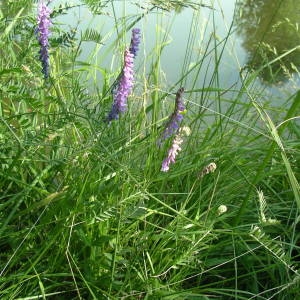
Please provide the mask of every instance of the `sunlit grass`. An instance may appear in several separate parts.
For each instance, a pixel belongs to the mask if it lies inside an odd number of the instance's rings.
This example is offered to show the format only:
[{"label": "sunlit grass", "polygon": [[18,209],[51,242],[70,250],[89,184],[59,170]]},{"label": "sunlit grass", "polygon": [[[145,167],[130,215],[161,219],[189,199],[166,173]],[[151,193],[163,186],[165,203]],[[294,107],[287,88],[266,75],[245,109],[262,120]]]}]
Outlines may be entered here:
[{"label": "sunlit grass", "polygon": [[[223,23],[227,33],[219,38],[215,20],[220,16],[218,2],[208,6],[186,0],[184,11],[196,9],[186,24],[190,33],[183,45],[184,56],[176,61],[180,72],[171,81],[164,69],[164,57],[168,56],[173,37],[171,31],[177,16],[172,9],[181,10],[183,1],[147,1],[147,7],[136,7],[137,14],[127,15],[126,1],[121,2],[120,17],[117,2],[107,1],[107,7],[101,6],[98,1],[82,1],[95,14],[110,11],[115,26],[108,31],[99,33],[93,28],[80,30],[74,35],[66,35],[53,15],[52,35],[50,41],[50,78],[44,81],[38,56],[39,46],[34,31],[36,20],[36,3],[26,0],[21,8],[17,3],[2,8],[0,74],[1,78],[0,129],[1,164],[0,171],[0,231],[1,235],[0,291],[1,299],[208,299],[296,299],[299,288],[299,181],[300,165],[299,92],[288,94],[281,105],[265,101],[269,94],[258,81],[259,71],[240,70],[234,83],[224,80],[221,72],[234,41],[234,25]],[[122,68],[123,50],[130,44],[131,27],[141,27],[143,44],[136,59],[134,89],[128,100],[128,111],[112,122],[105,121],[112,105],[112,87]],[[191,134],[183,138],[182,148],[168,172],[161,172],[161,166],[172,140],[159,147],[157,143],[174,109],[175,94],[180,87],[184,87],[183,100],[187,108],[181,126],[189,126]],[[154,47],[148,48],[146,27],[151,23],[150,16],[156,18]],[[280,56],[263,64],[262,68],[266,68],[298,49],[293,47]],[[95,46],[84,61],[80,52],[87,42]],[[209,19],[201,19],[204,8],[209,11]],[[57,17],[62,13],[53,1]],[[241,63],[235,58],[238,70]],[[62,11],[69,11],[68,4]]]}]

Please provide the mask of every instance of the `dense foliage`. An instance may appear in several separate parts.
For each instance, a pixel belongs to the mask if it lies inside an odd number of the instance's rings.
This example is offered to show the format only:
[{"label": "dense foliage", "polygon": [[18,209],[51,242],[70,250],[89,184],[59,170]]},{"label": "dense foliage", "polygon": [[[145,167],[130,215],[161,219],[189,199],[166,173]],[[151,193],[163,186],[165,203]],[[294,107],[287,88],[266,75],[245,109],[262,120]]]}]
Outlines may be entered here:
[{"label": "dense foliage", "polygon": [[[43,3],[50,8],[49,44],[42,44],[38,34],[38,1],[24,0],[20,1],[1,1],[0,70],[0,248],[0,299],[273,299],[298,299],[300,287],[299,263],[300,259],[299,211],[300,205],[299,177],[300,173],[300,91],[287,91],[280,105],[274,102],[258,80],[264,69],[288,55],[290,49],[255,69],[239,72],[239,83],[233,86],[221,86],[219,70],[224,63],[223,54],[233,35],[233,27],[229,28],[226,37],[220,40],[214,35],[195,52],[196,31],[191,28],[203,27],[198,12],[205,10],[214,15],[219,7],[205,5],[200,1],[144,1],[136,6],[138,13],[132,15],[116,14],[117,1],[84,1],[73,4]],[[178,82],[166,82],[161,66],[169,32],[156,28],[157,38],[153,49],[147,49],[143,30],[148,14],[155,14],[159,17],[176,12],[195,9],[186,51]],[[88,8],[98,20],[108,14],[115,22],[109,32],[101,32],[92,27],[82,29],[79,23],[70,28],[63,25],[64,17],[74,9]],[[114,103],[114,91],[128,84],[126,109],[116,118],[107,119]],[[141,45],[133,68],[129,47],[132,28],[141,28]],[[130,58],[130,71],[124,67],[124,51]],[[173,163],[162,173],[162,163],[174,159]],[[134,83],[128,81],[125,72],[134,72]],[[86,45],[92,45],[92,52],[83,56]],[[188,127],[189,134],[183,134],[178,125]],[[205,68],[207,62],[214,67],[211,75]],[[173,129],[164,135],[171,123]],[[157,143],[164,136],[164,144]],[[175,97],[181,90],[180,99]]]}]

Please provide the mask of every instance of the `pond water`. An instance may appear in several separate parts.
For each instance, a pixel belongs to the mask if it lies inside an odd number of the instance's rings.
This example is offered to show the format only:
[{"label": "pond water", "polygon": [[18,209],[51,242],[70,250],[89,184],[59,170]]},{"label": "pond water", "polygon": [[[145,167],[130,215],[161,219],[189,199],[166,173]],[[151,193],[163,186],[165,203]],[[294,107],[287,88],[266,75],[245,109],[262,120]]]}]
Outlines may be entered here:
[{"label": "pond water", "polygon": [[[141,70],[149,71],[151,65],[157,57],[158,50],[156,45],[164,43],[160,59],[162,85],[166,87],[178,86],[182,74],[201,62],[201,73],[191,71],[181,83],[188,89],[209,86],[215,86],[226,89],[233,87],[239,88],[241,84],[241,79],[249,70],[253,71],[261,69],[266,63],[273,60],[273,64],[266,67],[262,70],[255,84],[259,90],[264,90],[267,98],[272,97],[273,101],[279,101],[298,90],[300,86],[299,72],[300,62],[300,32],[299,23],[300,1],[296,0],[228,0],[224,1],[211,1],[197,10],[189,8],[184,8],[179,11],[154,10],[144,16],[134,26],[142,29],[143,35],[143,43],[136,63]],[[93,15],[87,7],[82,5],[68,11],[68,14],[56,18],[55,22],[65,24],[65,28],[78,27],[79,34],[89,28],[97,30],[103,37],[103,45],[87,42],[83,42],[80,60],[84,61],[93,57],[93,63],[99,67],[114,70],[119,67],[121,57],[112,46],[117,37],[116,19],[119,20],[117,28],[121,29],[127,27],[146,11],[148,1],[140,1],[136,3],[129,1],[105,1],[109,3],[103,10],[104,14]],[[130,43],[130,30],[127,37],[123,37],[123,42]],[[60,0],[51,2],[51,7],[58,7]],[[97,73],[97,81],[101,82],[101,73]],[[284,54],[294,48],[288,56]],[[74,5],[83,3],[76,1]]]}]

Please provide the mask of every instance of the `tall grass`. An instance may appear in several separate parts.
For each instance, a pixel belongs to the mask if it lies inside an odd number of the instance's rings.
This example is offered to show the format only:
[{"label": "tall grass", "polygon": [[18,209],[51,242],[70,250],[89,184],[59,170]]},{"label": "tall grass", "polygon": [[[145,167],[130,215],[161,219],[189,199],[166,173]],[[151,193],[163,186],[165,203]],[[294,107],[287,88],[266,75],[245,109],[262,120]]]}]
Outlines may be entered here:
[{"label": "tall grass", "polygon": [[[300,200],[299,181],[300,165],[299,128],[300,96],[299,91],[286,97],[280,106],[266,102],[267,92],[258,82],[259,72],[241,72],[236,84],[225,85],[220,71],[226,62],[224,56],[233,42],[234,26],[229,23],[225,36],[217,37],[216,18],[220,17],[218,2],[209,7],[199,2],[151,1],[139,4],[134,15],[127,13],[127,1],[122,2],[121,16],[117,1],[82,1],[81,5],[101,18],[109,11],[114,19],[113,29],[99,33],[94,27],[67,32],[55,19],[72,8],[67,4],[60,7],[54,1],[49,5],[53,8],[50,44],[50,78],[44,81],[38,56],[39,46],[35,35],[36,19],[36,1],[25,1],[1,3],[0,69],[1,87],[0,132],[1,161],[0,172],[0,230],[1,234],[0,285],[0,299],[296,299],[299,295],[299,216]],[[135,88],[128,100],[129,110],[118,119],[109,123],[105,121],[112,104],[112,86],[120,73],[125,46],[129,44],[131,27],[140,27],[143,32],[143,44],[135,64]],[[181,86],[185,87],[184,100],[187,107],[183,122],[191,131],[169,172],[160,172],[161,164],[171,144],[171,138],[161,147],[156,144],[174,108],[175,93]],[[180,10],[185,5],[184,11],[193,10],[192,19],[186,24],[191,30],[186,42],[183,59],[175,62],[182,67],[177,80],[170,81],[163,68],[164,58],[168,53],[168,45],[172,44],[171,29],[177,16],[172,9]],[[155,46],[149,50],[146,29],[152,15],[156,15]],[[87,42],[95,46],[84,62],[80,53]],[[217,164],[214,173],[205,168],[211,163]],[[204,11],[208,12],[208,22],[203,17]],[[275,61],[270,61],[263,67],[269,67]]]}]

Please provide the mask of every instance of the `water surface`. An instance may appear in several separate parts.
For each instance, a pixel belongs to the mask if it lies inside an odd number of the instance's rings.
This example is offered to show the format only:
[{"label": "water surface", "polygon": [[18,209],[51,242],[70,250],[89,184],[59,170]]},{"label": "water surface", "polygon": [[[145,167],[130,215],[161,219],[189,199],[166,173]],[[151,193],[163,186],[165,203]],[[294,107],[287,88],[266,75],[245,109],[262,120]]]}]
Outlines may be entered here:
[{"label": "water surface", "polygon": [[[200,73],[197,67],[186,76],[182,83],[187,89],[208,86],[216,86],[226,89],[233,87],[239,88],[244,77],[247,73],[262,69],[255,83],[258,89],[266,92],[267,97],[274,97],[274,101],[278,101],[299,89],[299,75],[297,71],[300,66],[300,52],[299,48],[285,56],[286,52],[300,45],[299,17],[300,5],[299,0],[245,0],[241,1],[227,0],[207,3],[211,8],[204,6],[197,10],[189,8],[184,8],[179,11],[152,10],[133,26],[143,29],[143,43],[137,61],[140,70],[150,71],[152,63],[156,61],[158,52],[157,45],[164,45],[161,49],[160,64],[162,72],[160,78],[162,87],[173,87],[185,73],[195,65],[201,64]],[[56,21],[66,24],[66,28],[78,26],[79,32],[91,28],[95,29],[102,34],[104,46],[86,42],[82,43],[82,52],[79,60],[86,60],[93,56],[93,63],[101,68],[113,71],[120,65],[122,57],[117,48],[111,47],[123,28],[127,27],[146,11],[146,1],[140,2],[142,8],[129,1],[111,1],[101,15],[93,15],[85,5],[70,10],[68,14],[57,18]],[[122,36],[118,43],[130,43],[130,31],[126,36]],[[101,84],[101,71],[97,75],[97,79]],[[194,42],[188,42],[192,31]],[[267,67],[263,68],[271,60],[276,61]],[[53,1],[52,6],[57,7],[59,1]],[[83,4],[79,0],[73,4]],[[283,58],[276,60],[279,55]]]}]

